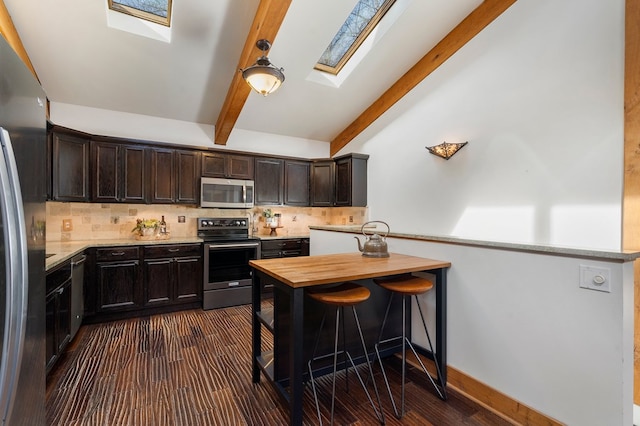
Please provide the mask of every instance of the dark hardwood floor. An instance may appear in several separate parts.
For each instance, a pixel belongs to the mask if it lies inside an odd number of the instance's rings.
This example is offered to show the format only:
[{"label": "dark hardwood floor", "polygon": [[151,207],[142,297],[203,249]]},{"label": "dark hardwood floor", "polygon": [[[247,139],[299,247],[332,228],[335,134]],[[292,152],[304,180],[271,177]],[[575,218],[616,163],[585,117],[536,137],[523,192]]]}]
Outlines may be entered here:
[{"label": "dark hardwood floor", "polygon": [[[47,423],[51,425],[287,425],[288,416],[275,392],[264,379],[258,384],[251,383],[251,334],[250,305],[207,311],[193,310],[93,325],[83,327],[47,380]],[[377,383],[380,387],[387,425],[507,425],[512,424],[451,390],[447,401],[439,400],[425,378],[411,368],[406,394],[406,415],[399,421],[393,415],[390,401],[384,390],[379,368],[374,368]],[[373,425],[378,424],[354,374],[350,374],[350,393],[345,393],[343,376],[338,383],[335,424]],[[323,422],[328,425],[330,409],[330,375],[318,380]],[[304,424],[318,424],[311,387],[307,386],[305,393]],[[393,389],[399,389],[399,367],[391,359],[390,380]]]}]

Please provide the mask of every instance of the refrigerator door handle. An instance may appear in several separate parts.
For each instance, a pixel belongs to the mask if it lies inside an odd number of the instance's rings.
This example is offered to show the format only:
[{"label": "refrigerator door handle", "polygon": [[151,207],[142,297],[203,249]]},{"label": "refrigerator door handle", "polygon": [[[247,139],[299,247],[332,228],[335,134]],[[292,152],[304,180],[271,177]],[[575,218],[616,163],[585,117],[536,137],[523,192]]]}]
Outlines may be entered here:
[{"label": "refrigerator door handle", "polygon": [[0,209],[3,217],[6,264],[6,293],[3,344],[3,351],[0,363],[0,414],[3,425],[10,414],[18,381],[18,377],[24,344],[27,306],[28,272],[26,230],[23,207],[17,168],[9,134],[6,129],[0,127],[0,141],[2,153],[0,157],[0,187],[2,191],[0,198]]}]

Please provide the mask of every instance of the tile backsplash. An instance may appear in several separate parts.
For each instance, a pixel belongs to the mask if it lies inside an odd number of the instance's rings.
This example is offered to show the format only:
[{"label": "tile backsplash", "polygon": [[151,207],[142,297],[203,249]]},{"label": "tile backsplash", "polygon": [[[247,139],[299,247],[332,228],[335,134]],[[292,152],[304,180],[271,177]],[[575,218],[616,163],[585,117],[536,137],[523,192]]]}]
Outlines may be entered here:
[{"label": "tile backsplash", "polygon": [[197,233],[196,218],[201,217],[248,217],[256,235],[269,235],[270,229],[266,228],[262,211],[269,207],[273,213],[281,213],[281,228],[277,230],[278,235],[285,236],[308,235],[310,225],[359,225],[367,221],[368,212],[366,207],[335,207],[331,208],[315,207],[268,206],[249,209],[220,209],[200,208],[178,205],[113,204],[46,202],[46,240],[51,241],[71,241],[105,239],[134,239],[133,229],[137,219],[160,219],[163,214],[170,234],[176,237],[195,237]]}]

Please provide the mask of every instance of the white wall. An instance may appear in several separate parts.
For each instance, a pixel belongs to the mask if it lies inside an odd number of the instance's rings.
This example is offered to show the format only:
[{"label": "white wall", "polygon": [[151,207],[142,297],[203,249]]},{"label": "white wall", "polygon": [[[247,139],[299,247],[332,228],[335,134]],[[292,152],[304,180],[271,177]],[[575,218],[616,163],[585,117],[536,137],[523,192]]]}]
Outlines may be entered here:
[{"label": "white wall", "polygon": [[215,145],[213,141],[214,135],[214,126],[108,110],[55,102],[51,102],[51,121],[55,124],[91,134],[136,139],[165,143],[241,151],[306,158],[329,158],[329,145],[324,142],[237,129],[233,130],[226,145]]},{"label": "white wall", "polygon": [[[519,0],[340,153],[360,152],[369,154],[369,196],[370,218],[387,221],[395,232],[461,236],[465,238],[593,248],[618,249],[621,244],[621,210],[623,167],[623,102],[624,0]],[[425,147],[444,142],[464,142],[470,143],[448,162],[429,154]]]},{"label": "white wall", "polygon": [[[546,254],[536,254],[498,249],[388,238],[389,251],[449,261],[453,264],[447,275],[448,303],[448,365],[457,369],[520,402],[565,424],[586,426],[617,425],[632,425],[633,394],[633,264]],[[352,234],[311,230],[311,255],[358,251]],[[611,294],[579,288],[579,265],[605,267],[611,270]],[[434,294],[428,294],[426,299],[429,322],[433,325],[435,307]],[[414,330],[420,330],[418,317],[413,317]],[[419,342],[425,339],[420,336],[413,336]]]}]

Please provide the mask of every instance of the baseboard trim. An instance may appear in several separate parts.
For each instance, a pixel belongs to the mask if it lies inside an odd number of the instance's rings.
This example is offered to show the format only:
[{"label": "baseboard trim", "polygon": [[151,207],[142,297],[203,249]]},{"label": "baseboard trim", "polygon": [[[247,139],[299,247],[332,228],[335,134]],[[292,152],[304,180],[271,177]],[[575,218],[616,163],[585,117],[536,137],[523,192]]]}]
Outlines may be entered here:
[{"label": "baseboard trim", "polygon": [[[516,425],[562,426],[564,424],[530,407],[487,385],[455,368],[447,366],[447,387],[451,387],[458,393],[481,405],[495,414]],[[428,370],[435,375],[435,364],[429,359],[421,355],[420,356]],[[421,368],[412,355],[408,352],[407,357],[407,361],[416,368]]]}]

